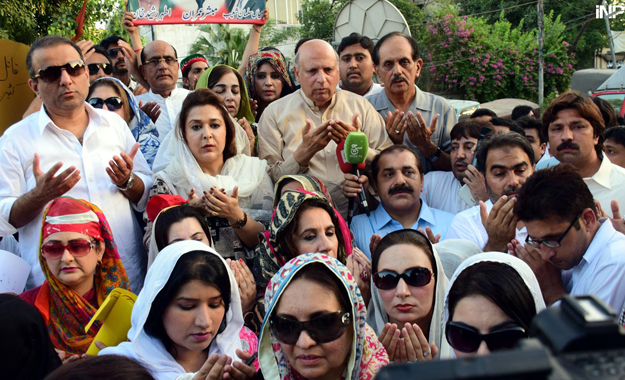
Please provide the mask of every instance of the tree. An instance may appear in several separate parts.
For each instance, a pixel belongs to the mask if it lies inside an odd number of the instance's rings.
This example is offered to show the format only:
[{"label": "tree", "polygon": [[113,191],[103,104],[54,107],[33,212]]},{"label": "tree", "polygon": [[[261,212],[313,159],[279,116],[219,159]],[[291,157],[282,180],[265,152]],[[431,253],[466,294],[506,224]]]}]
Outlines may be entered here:
[{"label": "tree", "polygon": [[[36,38],[50,34],[54,34],[71,38],[75,36],[76,18],[83,5],[83,0],[4,0],[0,10],[0,37],[30,45]],[[97,42],[104,36],[105,31],[97,27],[97,23],[103,23],[109,20],[114,11],[121,6],[123,0],[87,0],[82,39],[89,39]]]},{"label": "tree", "polygon": [[200,30],[209,36],[200,36],[193,44],[190,49],[191,54],[200,53],[204,55],[211,66],[219,64],[224,64],[236,68],[239,66],[247,41],[247,35],[242,28],[235,27],[231,28],[229,24],[208,24],[200,27]]},{"label": "tree", "polygon": [[304,0],[301,9],[298,13],[298,19],[302,26],[300,36],[302,38],[315,38],[330,41],[333,39],[333,30],[335,20],[340,10],[348,1],[346,0]]}]

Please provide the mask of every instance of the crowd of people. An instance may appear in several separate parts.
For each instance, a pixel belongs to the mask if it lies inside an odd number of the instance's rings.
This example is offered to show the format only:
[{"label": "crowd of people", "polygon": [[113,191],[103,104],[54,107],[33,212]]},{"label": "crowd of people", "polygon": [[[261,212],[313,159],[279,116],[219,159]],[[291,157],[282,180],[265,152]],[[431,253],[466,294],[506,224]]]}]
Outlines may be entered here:
[{"label": "crowd of people", "polygon": [[[97,44],[50,35],[35,40],[28,53],[29,86],[36,95],[23,120],[9,127],[0,140],[0,248],[21,257],[32,268],[22,294],[0,294],[0,335],[5,342],[0,361],[7,377],[35,379],[372,379],[384,365],[475,356],[512,348],[529,335],[533,316],[569,295],[593,294],[623,317],[625,302],[625,223],[619,207],[625,203],[625,129],[611,104],[572,92],[560,94],[541,115],[527,106],[516,107],[508,119],[482,108],[460,122],[448,101],[416,86],[423,65],[415,38],[394,32],[374,41],[355,32],[342,40],[336,50],[326,41],[306,38],[296,45],[293,68],[279,49],[259,46],[262,25],[253,25],[240,67],[213,66],[199,53],[180,59],[173,45],[157,39],[144,47],[128,12],[123,22],[131,41],[112,35]],[[107,347],[95,338],[103,323],[91,321],[112,290],[119,288],[136,294],[126,341]],[[340,163],[344,141],[351,132],[363,133],[368,143],[365,170],[344,172]],[[97,357],[86,353],[96,346]]]}]

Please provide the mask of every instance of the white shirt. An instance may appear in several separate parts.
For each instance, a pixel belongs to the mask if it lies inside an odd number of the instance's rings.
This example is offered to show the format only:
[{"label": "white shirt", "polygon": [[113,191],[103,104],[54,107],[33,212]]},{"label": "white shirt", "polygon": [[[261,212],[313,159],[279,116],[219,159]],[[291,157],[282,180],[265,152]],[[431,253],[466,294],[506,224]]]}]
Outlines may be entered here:
[{"label": "white shirt", "polygon": [[[455,216],[449,228],[445,239],[463,239],[473,242],[483,250],[488,240],[488,235],[482,222],[480,214],[480,206],[477,205],[459,213]],[[521,230],[516,230],[516,239],[524,246],[527,233],[525,226]],[[493,204],[490,200],[485,202],[488,214],[492,210]]]},{"label": "white shirt", "polygon": [[458,191],[461,189],[462,185],[455,177],[453,172],[435,171],[425,174],[423,182],[423,190],[420,197],[431,207],[437,209],[456,214],[471,207],[458,195]]},{"label": "white shirt", "polygon": [[143,104],[153,100],[159,104],[161,113],[155,124],[159,134],[159,141],[163,141],[165,137],[175,126],[183,103],[190,91],[182,88],[175,88],[171,93],[169,97],[165,98],[158,94],[153,93],[151,88],[149,92],[136,96],[137,101],[143,101]]},{"label": "white shirt", "polygon": [[601,226],[597,232],[579,264],[569,270],[562,272],[563,281],[566,291],[572,295],[581,295],[594,294],[618,312],[623,308],[625,301],[625,235],[615,230],[608,218],[600,220]]},{"label": "white shirt", "polygon": [[612,200],[617,200],[621,209],[625,207],[625,169],[617,165],[613,164],[604,156],[599,169],[592,177],[584,178],[585,182],[593,196],[593,198],[599,201],[604,211],[612,217],[612,213],[610,205]]},{"label": "white shirt", "polygon": [[[89,118],[89,123],[85,132],[82,145],[72,133],[56,126],[49,117],[44,108],[10,127],[0,139],[0,236],[15,234],[18,230],[9,223],[10,212],[14,203],[18,198],[34,188],[36,183],[33,173],[34,154],[38,153],[40,160],[40,169],[45,173],[58,162],[64,163],[57,175],[72,165],[80,171],[80,181],[64,195],[89,201],[99,207],[105,215],[110,226],[121,258],[130,280],[133,292],[137,292],[141,288],[142,276],[140,263],[144,252],[142,241],[142,231],[132,209],[142,212],[146,206],[149,190],[152,184],[152,174],[145,159],[140,151],[135,155],[133,173],[143,181],[145,188],[144,193],[138,204],[133,204],[111,181],[105,170],[113,156],[130,151],[135,141],[125,121],[113,112],[95,109],[85,103]],[[31,272],[27,284],[27,289],[42,285],[44,278],[38,259],[43,213],[44,208],[35,218],[19,230],[19,245],[21,255],[31,266]]]},{"label": "white shirt", "polygon": [[[371,95],[373,95],[383,91],[384,87],[378,83],[372,82],[371,86],[368,90],[363,96],[364,97]],[[337,85],[337,89],[343,89],[341,86],[342,82],[341,80]],[[350,91],[345,89],[344,89],[346,91]]]}]

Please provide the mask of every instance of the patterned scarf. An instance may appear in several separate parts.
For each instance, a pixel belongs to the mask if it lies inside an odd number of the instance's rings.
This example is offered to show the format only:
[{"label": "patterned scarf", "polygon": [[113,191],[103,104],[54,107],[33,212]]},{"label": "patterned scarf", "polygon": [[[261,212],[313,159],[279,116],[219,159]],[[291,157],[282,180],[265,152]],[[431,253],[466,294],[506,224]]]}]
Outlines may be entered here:
[{"label": "patterned scarf", "polygon": [[345,266],[335,259],[329,256],[317,253],[312,253],[299,256],[286,263],[270,281],[265,296],[265,304],[269,306],[263,323],[259,346],[259,360],[263,374],[267,379],[296,380],[302,379],[302,376],[293,370],[280,344],[270,331],[268,320],[277,304],[281,295],[288,286],[294,275],[305,266],[314,263],[322,263],[338,278],[347,290],[352,306],[351,312],[354,317],[354,340],[344,380],[369,380],[374,378],[379,369],[389,363],[388,355],[372,329],[366,323],[366,307],[354,278]]},{"label": "patterned scarf", "polygon": [[280,75],[283,83],[283,89],[280,97],[286,96],[295,90],[287,65],[287,61],[283,55],[278,49],[268,48],[267,49],[255,52],[250,55],[247,67],[245,73],[245,79],[250,100],[251,99],[257,99],[254,81],[257,69],[264,63],[269,63],[274,70]]},{"label": "patterned scarf", "polygon": [[326,197],[330,204],[334,207],[334,204],[327,188],[323,182],[316,177],[305,174],[297,174],[295,175],[284,175],[275,183],[274,190],[274,201],[273,208],[277,206],[280,199],[280,193],[282,189],[291,179],[299,182],[304,190],[320,194]]},{"label": "patterned scarf", "polygon": [[[99,322],[95,323],[89,331],[85,333],[85,327],[98,309],[92,305],[88,301],[63,284],[51,273],[46,260],[41,253],[41,246],[45,238],[50,234],[63,231],[88,232],[90,236],[104,243],[105,250],[101,263],[96,267],[94,275],[94,290],[98,305],[101,305],[111,291],[116,288],[130,289],[128,278],[116,248],[110,227],[102,211],[96,206],[86,201],[69,197],[59,197],[50,204],[44,213],[44,218],[40,244],[39,260],[46,279],[36,298],[35,305],[43,315],[52,341],[55,347],[65,351],[69,354],[85,354],[101,326]],[[97,218],[98,222],[85,221],[93,213]]]}]

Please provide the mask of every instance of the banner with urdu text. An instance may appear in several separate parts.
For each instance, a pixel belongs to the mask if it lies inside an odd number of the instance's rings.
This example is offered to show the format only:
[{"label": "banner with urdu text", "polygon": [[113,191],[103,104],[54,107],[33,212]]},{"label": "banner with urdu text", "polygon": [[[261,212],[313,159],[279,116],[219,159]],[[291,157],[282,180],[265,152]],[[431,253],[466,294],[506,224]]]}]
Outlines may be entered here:
[{"label": "banner with urdu text", "polygon": [[127,0],[127,10],[133,13],[135,19],[134,24],[139,25],[168,24],[208,24],[212,23],[249,24],[264,24],[261,18],[267,0]]}]

